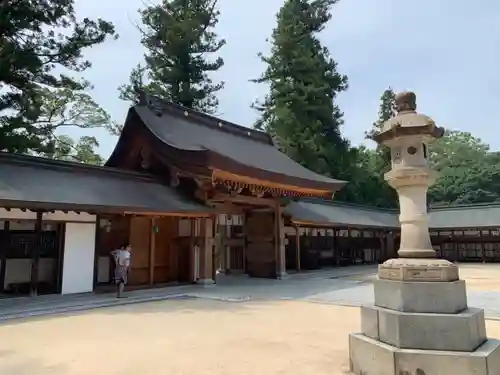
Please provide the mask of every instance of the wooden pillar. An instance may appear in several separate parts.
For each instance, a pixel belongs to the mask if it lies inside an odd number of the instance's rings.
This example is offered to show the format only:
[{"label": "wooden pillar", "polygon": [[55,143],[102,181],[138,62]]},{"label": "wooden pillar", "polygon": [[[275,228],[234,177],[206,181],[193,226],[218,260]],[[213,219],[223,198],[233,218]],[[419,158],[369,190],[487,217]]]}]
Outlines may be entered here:
[{"label": "wooden pillar", "polygon": [[337,228],[333,228],[332,239],[332,265],[339,265],[338,253],[336,236],[337,232]]},{"label": "wooden pillar", "polygon": [[459,255],[459,247],[457,242],[456,241],[456,237],[454,231],[452,231],[452,240],[454,251],[454,258],[455,259],[451,260],[455,262],[458,261]]},{"label": "wooden pillar", "polygon": [[213,232],[212,234],[213,227],[210,218],[201,218],[200,221],[200,236],[199,247],[200,251],[199,255],[200,259],[200,276],[197,282],[201,284],[206,285],[213,284],[214,280],[212,279],[213,269]]},{"label": "wooden pillar", "polygon": [[[95,235],[94,258],[93,284],[93,290],[94,292],[98,284],[99,258],[101,231],[100,222],[101,218],[98,214],[96,217]],[[58,225],[58,232],[59,242],[58,240],[59,254],[63,255],[58,257],[58,261],[60,265],[57,279],[58,281],[58,292],[60,293],[62,289],[62,277],[63,263],[61,258],[64,256],[64,242],[65,224],[60,224],[62,225]]]},{"label": "wooden pillar", "polygon": [[31,286],[31,296],[36,296],[38,293],[39,266],[40,260],[40,253],[42,242],[42,222],[43,214],[41,211],[37,211],[36,215],[35,230],[35,241],[33,249],[32,257],[31,270],[31,278],[30,282]]},{"label": "wooden pillar", "polygon": [[[242,254],[243,260],[243,271],[246,275],[247,271],[247,248],[248,244],[247,239],[247,234],[248,230],[246,220],[246,215],[247,214],[243,215],[243,234],[244,242]],[[230,258],[229,247],[228,249],[228,254],[229,252],[228,258],[230,262]]]},{"label": "wooden pillar", "polygon": [[198,276],[199,262],[198,255],[196,252],[197,239],[196,226],[197,222],[196,219],[191,218],[189,221],[190,236],[189,240],[190,242],[189,246],[190,250],[191,272],[191,281],[196,283]]},{"label": "wooden pillar", "polygon": [[279,233],[278,229],[279,223],[278,214],[278,210],[279,209],[275,208],[274,213],[274,226],[273,230],[274,246],[275,269],[276,276],[277,278],[280,272],[280,268],[279,243]]},{"label": "wooden pillar", "polygon": [[275,240],[276,272],[276,277],[281,278],[286,276],[286,257],[285,250],[283,224],[282,213],[282,209],[278,200],[275,211],[275,227],[274,236]]},{"label": "wooden pillar", "polygon": [[[228,244],[227,246],[227,241],[230,237],[230,227],[226,226],[223,234],[224,242],[224,247],[223,245],[225,260],[224,259],[225,265],[225,273],[230,275],[231,271],[231,248]],[[245,253],[246,243],[243,252]]]},{"label": "wooden pillar", "polygon": [[350,228],[347,228],[348,248],[349,260],[350,264],[355,264],[356,252],[354,245],[353,247],[351,232]]},{"label": "wooden pillar", "polygon": [[152,217],[151,222],[150,239],[150,243],[149,270],[149,284],[152,285],[155,283],[155,262],[156,240],[156,219]]},{"label": "wooden pillar", "polygon": [[374,235],[379,238],[380,246],[380,256],[376,260],[379,264],[387,259],[386,252],[387,254],[386,245],[386,232],[377,230],[378,231],[374,231]]},{"label": "wooden pillar", "polygon": [[480,240],[481,255],[483,263],[484,262],[486,262],[485,251],[484,241],[483,237],[482,228],[479,228]]},{"label": "wooden pillar", "polygon": [[295,231],[296,253],[296,268],[297,272],[300,272],[301,270],[300,257],[301,254],[300,249],[300,230],[299,226],[295,226]]},{"label": "wooden pillar", "polygon": [[5,221],[4,224],[5,242],[2,243],[0,247],[0,292],[6,291],[5,290],[5,285],[6,267],[7,259],[6,255],[7,249],[7,241],[10,241],[10,221]]},{"label": "wooden pillar", "polygon": [[216,284],[217,275],[217,271],[219,267],[218,263],[219,259],[216,259],[216,250],[214,245],[215,243],[215,236],[217,232],[217,217],[215,216],[211,216],[211,222],[212,230],[211,228],[212,238],[212,247],[211,245],[212,251],[212,281],[213,279]]}]

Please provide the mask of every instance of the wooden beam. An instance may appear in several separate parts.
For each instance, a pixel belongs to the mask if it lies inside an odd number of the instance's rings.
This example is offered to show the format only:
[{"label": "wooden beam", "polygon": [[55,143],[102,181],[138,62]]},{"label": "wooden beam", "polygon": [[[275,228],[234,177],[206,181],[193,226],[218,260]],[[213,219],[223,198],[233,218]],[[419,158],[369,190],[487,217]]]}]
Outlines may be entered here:
[{"label": "wooden beam", "polygon": [[213,206],[217,213],[218,214],[232,214],[239,215],[244,214],[245,210],[242,206],[235,205],[230,202],[223,202],[219,203],[212,203]]},{"label": "wooden beam", "polygon": [[147,216],[162,217],[186,217],[186,218],[190,217],[195,218],[209,217],[214,214],[212,213],[202,213],[204,212],[195,213],[187,212],[189,213],[175,212],[168,212],[164,213],[152,212],[142,212],[126,211],[122,214],[125,215]]},{"label": "wooden beam", "polygon": [[149,268],[149,284],[152,285],[154,284],[155,262],[156,240],[156,234],[155,230],[156,222],[156,218],[151,218],[150,240],[150,247]]},{"label": "wooden beam", "polygon": [[38,293],[39,268],[40,258],[40,250],[42,243],[42,224],[43,214],[41,211],[37,211],[36,215],[35,228],[35,240],[32,256],[31,273],[30,284],[31,288],[30,294],[35,297]]}]

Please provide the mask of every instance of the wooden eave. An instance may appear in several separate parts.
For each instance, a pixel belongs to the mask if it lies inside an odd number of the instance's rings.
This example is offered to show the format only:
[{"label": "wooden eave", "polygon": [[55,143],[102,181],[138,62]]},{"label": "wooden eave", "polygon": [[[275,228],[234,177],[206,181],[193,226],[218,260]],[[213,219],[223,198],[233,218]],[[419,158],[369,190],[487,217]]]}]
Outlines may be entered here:
[{"label": "wooden eave", "polygon": [[387,230],[396,230],[401,228],[396,227],[386,226],[375,226],[356,224],[352,224],[352,225],[344,223],[321,223],[309,221],[305,221],[297,220],[290,219],[290,223],[294,226],[308,228],[317,228],[340,229],[351,229],[355,230],[357,229],[361,230],[365,229],[378,230],[382,231]]},{"label": "wooden eave", "polygon": [[143,210],[136,208],[127,207],[105,206],[70,204],[65,204],[45,202],[27,201],[16,201],[0,199],[0,207],[4,208],[8,210],[15,209],[19,209],[23,211],[29,210],[35,212],[39,211],[46,212],[52,212],[57,211],[82,213],[82,212],[94,215],[103,214],[133,215],[150,216],[152,215],[157,216],[191,217],[210,217],[214,212],[190,212],[174,211],[166,212],[158,211],[153,212],[148,209]]},{"label": "wooden eave", "polygon": [[262,195],[266,193],[276,196],[291,196],[289,197],[305,196],[331,198],[334,192],[330,189],[318,189],[301,187],[252,177],[241,175],[215,168],[212,168],[212,181],[214,185],[218,184],[223,185],[233,190],[242,189],[247,189],[256,195]]}]

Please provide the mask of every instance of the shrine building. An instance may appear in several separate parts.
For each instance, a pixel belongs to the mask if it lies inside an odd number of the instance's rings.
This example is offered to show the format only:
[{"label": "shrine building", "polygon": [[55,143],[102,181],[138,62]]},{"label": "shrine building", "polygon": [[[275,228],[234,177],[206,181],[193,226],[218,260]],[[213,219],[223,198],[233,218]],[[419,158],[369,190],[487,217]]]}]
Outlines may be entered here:
[{"label": "shrine building", "polygon": [[[124,244],[131,244],[133,251],[129,287],[140,288],[194,283],[211,284],[217,281],[217,273],[246,274],[250,277],[283,278],[289,273],[320,268],[363,263],[378,263],[394,256],[398,247],[399,225],[398,212],[337,203],[331,199],[347,182],[325,177],[308,170],[279,151],[268,134],[241,126],[152,97],[144,93],[137,104],[130,108],[121,134],[112,155],[103,167],[4,153],[0,153],[0,296],[102,292],[111,290],[112,261],[109,253]],[[437,208],[429,210],[432,242],[441,257],[461,261],[500,261],[500,205],[477,205]]]}]

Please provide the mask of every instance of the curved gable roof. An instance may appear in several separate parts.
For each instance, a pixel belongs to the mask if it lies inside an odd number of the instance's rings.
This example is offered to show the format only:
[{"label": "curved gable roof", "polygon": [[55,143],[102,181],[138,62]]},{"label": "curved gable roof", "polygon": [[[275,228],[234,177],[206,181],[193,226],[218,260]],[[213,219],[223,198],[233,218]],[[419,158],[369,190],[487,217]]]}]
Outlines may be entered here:
[{"label": "curved gable roof", "polygon": [[131,108],[131,115],[136,114],[153,136],[167,146],[177,151],[208,153],[205,162],[207,168],[218,169],[238,175],[251,177],[261,180],[299,187],[335,192],[344,186],[346,182],[322,176],[302,166],[277,149],[269,135],[263,132],[241,126],[170,103],[150,97],[147,103],[139,104]]}]

